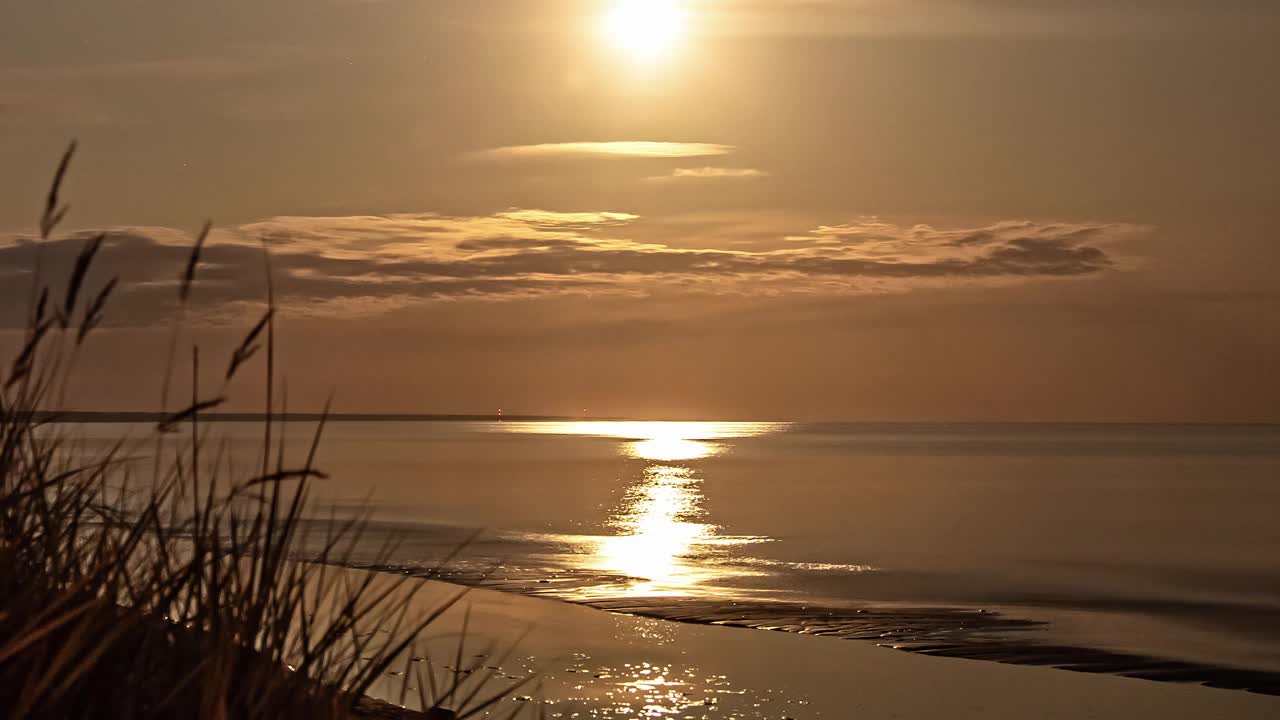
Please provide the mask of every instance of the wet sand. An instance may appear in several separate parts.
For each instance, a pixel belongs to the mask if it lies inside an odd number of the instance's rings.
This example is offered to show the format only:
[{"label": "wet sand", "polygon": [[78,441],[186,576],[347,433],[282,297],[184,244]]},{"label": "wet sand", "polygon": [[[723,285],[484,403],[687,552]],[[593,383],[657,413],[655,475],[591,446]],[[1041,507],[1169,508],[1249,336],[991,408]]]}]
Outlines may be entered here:
[{"label": "wet sand", "polygon": [[1280,697],[1280,672],[1269,666],[1252,667],[1207,661],[1191,661],[1106,647],[1105,640],[1098,646],[1063,644],[1042,633],[1051,623],[1019,616],[1019,607],[996,610],[863,603],[832,605],[786,601],[691,597],[627,595],[628,579],[582,573],[557,575],[552,577],[521,576],[498,569],[487,571],[436,570],[396,565],[358,565],[354,567],[386,574],[443,580],[449,583],[559,601],[615,613],[681,623],[784,632],[808,636],[871,642],[883,647],[932,656],[1052,668],[1077,672],[1114,675],[1157,682],[1186,683]]},{"label": "wet sand", "polygon": [[[872,643],[636,617],[543,599],[472,588],[465,601],[471,614],[460,670],[495,674],[494,682],[511,682],[537,673],[539,686],[527,685],[498,705],[546,703],[547,717],[810,718],[894,718],[926,720],[980,718],[1217,718],[1274,718],[1280,711],[1280,698],[1189,684],[1157,683],[1115,675],[1069,672],[1044,667],[1008,665],[947,657],[946,647],[932,648],[933,656],[900,652]],[[464,611],[459,606],[429,630],[430,638],[418,652],[431,658],[413,667],[434,669],[439,683],[459,674],[455,659]],[[425,610],[457,590],[456,586],[424,580],[425,585],[416,602]],[[397,701],[404,676],[389,676],[374,694]],[[501,653],[524,634],[524,638],[507,659]]]}]

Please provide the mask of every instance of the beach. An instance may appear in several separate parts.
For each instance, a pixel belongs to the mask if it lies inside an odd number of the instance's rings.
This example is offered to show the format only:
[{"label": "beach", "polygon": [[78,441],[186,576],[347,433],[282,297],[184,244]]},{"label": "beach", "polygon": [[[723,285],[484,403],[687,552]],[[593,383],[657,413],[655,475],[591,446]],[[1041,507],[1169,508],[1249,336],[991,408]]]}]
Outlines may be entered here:
[{"label": "beach", "polygon": [[[520,688],[514,695],[546,704],[547,717],[616,718],[739,718],[746,719],[875,718],[909,720],[978,720],[1034,718],[1087,718],[1129,720],[1136,717],[1243,720],[1273,718],[1280,709],[1280,698],[1194,686],[1157,683],[1120,677],[912,655],[872,644],[773,632],[686,624],[607,613],[554,601],[472,589],[458,608],[446,614],[430,632],[429,654],[437,664],[452,665],[465,607],[470,608],[469,629],[463,655],[483,668],[523,636],[511,658],[501,663],[503,676],[523,677],[537,672],[541,687]],[[424,610],[456,591],[456,587],[428,581],[417,601]],[[389,676],[378,694],[393,701],[398,697],[402,677]],[[516,681],[501,676],[494,683]]]}]

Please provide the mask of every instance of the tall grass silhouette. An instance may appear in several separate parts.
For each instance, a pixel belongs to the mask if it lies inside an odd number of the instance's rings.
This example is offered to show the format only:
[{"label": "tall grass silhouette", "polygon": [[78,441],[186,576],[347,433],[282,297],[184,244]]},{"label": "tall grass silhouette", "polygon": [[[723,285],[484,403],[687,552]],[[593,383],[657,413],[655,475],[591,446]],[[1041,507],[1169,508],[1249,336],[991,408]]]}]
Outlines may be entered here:
[{"label": "tall grass silhouette", "polygon": [[[434,673],[408,672],[416,638],[464,595],[460,590],[415,616],[416,583],[338,569],[361,539],[359,520],[308,522],[304,516],[310,483],[327,476],[314,464],[326,422],[319,422],[303,463],[286,466],[283,433],[272,429],[284,412],[276,413],[275,327],[278,314],[270,286],[265,310],[230,355],[220,389],[206,394],[199,387],[201,352],[191,348],[191,396],[181,408],[169,409],[172,374],[179,363],[177,336],[197,281],[202,253],[212,225],[204,224],[183,267],[175,269],[178,308],[161,385],[162,420],[153,429],[151,477],[135,477],[139,459],[121,442],[104,449],[77,442],[55,419],[77,359],[106,316],[117,278],[90,288],[90,271],[108,236],[89,238],[70,269],[61,297],[53,297],[37,246],[27,326],[12,360],[0,372],[0,717],[15,720],[34,718],[154,718],[158,719],[345,718],[367,711],[366,693],[389,674],[403,676],[400,703],[407,701],[411,675],[417,682],[415,697],[429,719],[468,717],[495,710],[520,685],[500,687],[478,674],[437,683]],[[247,477],[234,477],[219,452],[209,452],[201,416],[225,403],[231,381],[252,367],[264,355],[261,463]],[[40,240],[49,239],[69,212],[60,192],[76,148],[73,142],[58,165],[40,220]]]}]

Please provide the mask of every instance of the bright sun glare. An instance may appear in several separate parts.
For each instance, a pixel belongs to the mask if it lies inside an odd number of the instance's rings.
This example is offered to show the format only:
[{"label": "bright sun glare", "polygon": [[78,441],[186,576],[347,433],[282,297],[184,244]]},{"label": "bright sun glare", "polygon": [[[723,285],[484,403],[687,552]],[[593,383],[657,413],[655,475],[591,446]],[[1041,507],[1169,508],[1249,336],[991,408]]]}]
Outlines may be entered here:
[{"label": "bright sun glare", "polygon": [[602,30],[607,41],[612,47],[638,61],[653,61],[673,51],[684,33],[687,23],[687,11],[684,6],[684,0],[615,0],[611,8],[603,17]]}]

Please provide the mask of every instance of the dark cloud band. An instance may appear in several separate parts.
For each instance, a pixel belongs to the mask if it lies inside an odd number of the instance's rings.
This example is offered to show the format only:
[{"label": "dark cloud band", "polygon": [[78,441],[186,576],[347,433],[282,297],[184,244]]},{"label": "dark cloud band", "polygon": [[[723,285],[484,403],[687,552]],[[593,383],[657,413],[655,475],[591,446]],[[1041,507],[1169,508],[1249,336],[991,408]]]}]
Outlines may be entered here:
[{"label": "dark cloud band", "polygon": [[[1006,282],[1096,275],[1117,265],[1107,246],[1146,229],[1134,225],[1006,222],[978,228],[942,229],[921,225],[906,227],[870,220],[818,229],[791,237],[782,249],[755,251],[691,248],[619,238],[636,216],[618,213],[561,213],[514,210],[483,217],[454,217],[431,214],[337,217],[283,217],[217,232],[203,253],[194,297],[208,314],[261,299],[264,282],[261,243],[272,248],[276,290],[287,307],[319,314],[346,315],[379,312],[433,299],[508,298],[571,293],[647,293],[666,286],[706,293],[758,292],[829,294],[911,289],[920,286],[980,281]],[[90,282],[118,275],[123,279],[116,316],[147,324],[163,316],[188,253],[184,234],[167,228],[110,229]],[[0,321],[11,327],[22,322],[38,245],[29,237],[0,242],[0,301],[5,309]],[[40,249],[44,268],[68,268],[91,231],[45,242]]]}]

